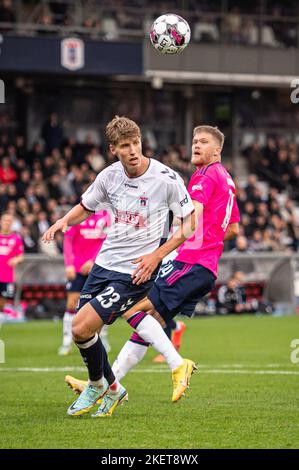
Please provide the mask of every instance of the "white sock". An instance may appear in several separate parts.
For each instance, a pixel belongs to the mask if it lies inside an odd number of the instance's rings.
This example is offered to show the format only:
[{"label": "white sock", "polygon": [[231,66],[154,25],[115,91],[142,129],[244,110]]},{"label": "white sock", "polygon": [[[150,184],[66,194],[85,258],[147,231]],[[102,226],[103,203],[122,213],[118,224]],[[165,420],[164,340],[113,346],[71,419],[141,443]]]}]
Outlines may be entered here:
[{"label": "white sock", "polygon": [[112,370],[116,378],[120,380],[136,365],[142,360],[147,351],[148,347],[131,341],[127,341],[121,350],[114,362],[112,366]]},{"label": "white sock", "polygon": [[165,333],[159,322],[149,315],[146,315],[140,322],[135,329],[138,333],[144,340],[152,345],[158,352],[164,356],[171,370],[173,370],[180,366],[183,362],[182,357],[178,353],[169,339]]},{"label": "white sock", "polygon": [[72,343],[72,323],[74,316],[74,314],[72,314],[67,311],[66,311],[63,318],[63,346],[68,347],[70,347]]}]

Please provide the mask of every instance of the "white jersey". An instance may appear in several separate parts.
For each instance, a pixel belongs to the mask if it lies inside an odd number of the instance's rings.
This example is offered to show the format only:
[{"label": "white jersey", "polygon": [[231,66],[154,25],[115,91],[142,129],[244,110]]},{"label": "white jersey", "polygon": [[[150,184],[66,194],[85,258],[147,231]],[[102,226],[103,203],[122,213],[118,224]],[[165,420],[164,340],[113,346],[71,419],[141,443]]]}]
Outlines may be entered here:
[{"label": "white jersey", "polygon": [[157,160],[152,159],[147,170],[140,176],[131,178],[127,176],[121,163],[117,162],[103,170],[83,195],[81,199],[82,206],[88,210],[95,211],[105,209],[110,211],[113,221],[106,238],[96,259],[95,263],[106,269],[131,274],[137,268],[132,262],[138,257],[152,252],[159,247],[168,236],[170,223],[169,216],[171,212],[177,217],[184,218],[194,210],[193,204],[181,177],[175,172]]}]

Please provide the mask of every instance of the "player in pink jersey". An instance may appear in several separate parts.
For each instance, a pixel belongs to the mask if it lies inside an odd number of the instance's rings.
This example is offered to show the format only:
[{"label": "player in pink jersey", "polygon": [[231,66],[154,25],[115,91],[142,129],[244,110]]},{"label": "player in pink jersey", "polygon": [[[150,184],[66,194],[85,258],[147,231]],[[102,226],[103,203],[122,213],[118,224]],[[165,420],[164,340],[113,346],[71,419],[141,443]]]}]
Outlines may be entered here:
[{"label": "player in pink jersey", "polygon": [[0,267],[1,265],[0,274],[0,312],[2,312],[7,299],[13,299],[15,290],[15,268],[23,259],[24,248],[22,238],[11,230],[13,218],[10,214],[5,213],[1,216],[0,223]]},{"label": "player in pink jersey", "polygon": [[[64,239],[64,255],[65,269],[67,280],[66,288],[67,292],[67,300],[66,311],[63,318],[63,342],[57,354],[64,356],[71,352],[72,340],[72,323],[80,295],[82,289],[90,271],[106,237],[105,229],[110,225],[109,220],[109,214],[105,211],[101,211],[90,217],[79,225],[73,226],[66,231]],[[102,334],[102,341],[106,342],[105,347],[109,347],[106,336],[108,331],[104,330]]]},{"label": "player in pink jersey", "polygon": [[[235,195],[235,186],[231,177],[221,163],[221,152],[224,141],[224,136],[217,128],[209,126],[199,126],[194,129],[192,147],[192,163],[197,166],[197,170],[191,178],[188,189],[195,208],[197,224],[195,234],[182,244],[175,259],[169,262],[161,268],[157,277],[146,298],[137,303],[122,316],[127,319],[131,319],[143,312],[153,315],[160,322],[163,327],[178,313],[189,316],[193,314],[196,303],[213,288],[217,275],[218,262],[223,250],[224,240],[229,240],[238,234],[240,217]],[[129,370],[142,360],[149,344],[144,341],[136,331],[121,350],[112,367],[115,376],[120,380],[127,374]],[[182,395],[189,385],[189,380],[173,372],[173,402],[177,401]],[[108,397],[105,395],[98,414],[107,415],[112,413],[114,409],[108,413],[104,410],[109,409]],[[76,379],[73,390],[78,391],[84,388],[85,383]]]}]

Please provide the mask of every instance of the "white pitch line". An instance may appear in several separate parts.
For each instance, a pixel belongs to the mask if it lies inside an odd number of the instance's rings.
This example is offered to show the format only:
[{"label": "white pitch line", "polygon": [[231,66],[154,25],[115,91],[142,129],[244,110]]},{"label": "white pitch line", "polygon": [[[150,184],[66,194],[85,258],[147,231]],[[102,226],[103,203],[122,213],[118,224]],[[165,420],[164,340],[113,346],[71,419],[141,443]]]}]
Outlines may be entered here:
[{"label": "white pitch line", "polygon": [[[222,369],[251,369],[283,368],[287,366],[285,363],[283,364],[219,364],[215,365],[201,364],[197,364],[198,369],[209,369],[213,368]],[[15,372],[13,371],[26,372],[63,372],[86,371],[86,367],[82,366],[67,366],[63,367],[48,367],[36,368],[28,367],[14,368],[10,368],[0,367],[0,372],[6,371]],[[161,371],[168,370],[167,366],[157,366],[153,368],[140,368],[139,371]]]},{"label": "white pitch line", "polygon": [[[229,369],[202,369],[200,373],[225,374],[232,374],[255,375],[299,375],[299,371],[279,370],[276,371],[272,370],[263,370]],[[0,372],[36,372],[40,373],[49,372],[86,372],[86,367],[64,367],[30,368],[25,368],[0,368]],[[139,369],[134,369],[130,372],[141,373],[169,373],[169,369],[165,368],[137,368]]]},{"label": "white pitch line", "polygon": [[55,367],[35,368],[24,367],[20,368],[0,368],[0,372],[86,372],[86,367],[74,366],[76,367]]}]

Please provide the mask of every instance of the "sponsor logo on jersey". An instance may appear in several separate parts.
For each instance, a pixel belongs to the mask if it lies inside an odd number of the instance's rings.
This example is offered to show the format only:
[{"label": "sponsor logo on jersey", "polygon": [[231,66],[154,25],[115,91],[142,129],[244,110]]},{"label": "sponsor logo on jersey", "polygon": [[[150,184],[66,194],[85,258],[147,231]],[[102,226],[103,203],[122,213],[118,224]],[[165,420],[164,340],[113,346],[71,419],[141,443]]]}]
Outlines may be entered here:
[{"label": "sponsor logo on jersey", "polygon": [[80,229],[80,233],[83,238],[90,240],[92,240],[100,238],[102,233],[100,228],[92,228],[94,229],[88,228],[82,228],[84,229]]},{"label": "sponsor logo on jersey", "polygon": [[116,208],[115,215],[115,223],[121,223],[134,226],[137,228],[145,227],[146,226],[145,221],[143,215],[135,212],[125,211],[117,209]]},{"label": "sponsor logo on jersey", "polygon": [[138,189],[138,184],[137,186],[132,184],[126,183],[123,185],[126,187],[137,189]]},{"label": "sponsor logo on jersey", "polygon": [[193,190],[191,191],[197,190],[202,191],[203,189],[202,185],[200,184],[198,185],[193,185],[191,189]]},{"label": "sponsor logo on jersey", "polygon": [[11,252],[11,248],[10,248],[7,246],[0,246],[0,255],[4,255],[4,256],[9,254]]},{"label": "sponsor logo on jersey", "polygon": [[184,199],[180,201],[180,204],[183,208],[184,205],[188,203],[188,196],[186,195]]}]

